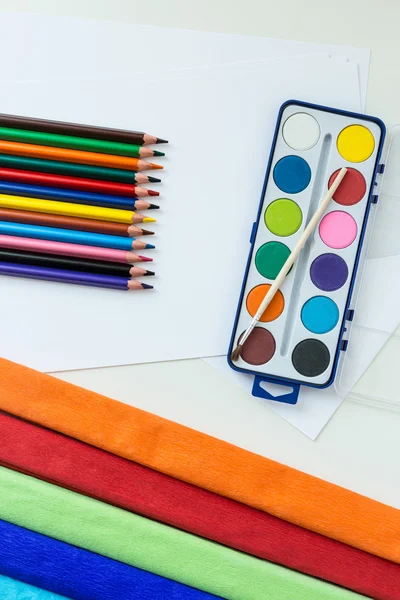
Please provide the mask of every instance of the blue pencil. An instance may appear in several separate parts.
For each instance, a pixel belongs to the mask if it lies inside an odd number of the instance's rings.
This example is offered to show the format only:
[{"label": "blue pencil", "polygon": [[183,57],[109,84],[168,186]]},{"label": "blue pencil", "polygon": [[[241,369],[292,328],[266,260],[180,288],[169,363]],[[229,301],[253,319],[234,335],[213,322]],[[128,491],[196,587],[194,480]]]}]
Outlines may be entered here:
[{"label": "blue pencil", "polygon": [[154,245],[139,241],[134,238],[126,238],[118,236],[80,231],[71,230],[11,222],[0,221],[0,234],[22,237],[86,245],[117,249],[129,251],[155,248]]},{"label": "blue pencil", "polygon": [[145,210],[159,207],[142,199],[129,198],[121,196],[78,191],[61,188],[57,188],[16,183],[5,181],[0,181],[0,194],[6,194],[54,200],[66,201],[89,205],[93,205],[114,208],[122,208],[130,210]]}]

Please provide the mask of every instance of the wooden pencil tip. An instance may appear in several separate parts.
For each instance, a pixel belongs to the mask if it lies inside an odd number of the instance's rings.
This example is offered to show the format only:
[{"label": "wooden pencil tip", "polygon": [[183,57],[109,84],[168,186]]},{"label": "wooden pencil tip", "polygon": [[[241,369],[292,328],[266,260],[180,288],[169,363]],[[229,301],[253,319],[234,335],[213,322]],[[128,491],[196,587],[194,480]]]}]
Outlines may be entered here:
[{"label": "wooden pencil tip", "polygon": [[239,360],[243,346],[242,344],[238,344],[235,349],[234,349],[230,355],[231,360],[235,363],[238,359]]},{"label": "wooden pencil tip", "polygon": [[164,143],[168,143],[168,140],[167,140],[161,138],[157,138],[156,144],[157,142],[157,144]]}]

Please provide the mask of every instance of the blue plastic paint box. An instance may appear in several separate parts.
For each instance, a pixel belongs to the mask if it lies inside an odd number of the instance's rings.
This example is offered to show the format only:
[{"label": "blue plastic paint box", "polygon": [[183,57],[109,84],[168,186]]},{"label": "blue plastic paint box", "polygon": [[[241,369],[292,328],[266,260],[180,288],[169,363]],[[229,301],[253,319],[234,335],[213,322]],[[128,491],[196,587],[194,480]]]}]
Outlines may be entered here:
[{"label": "blue plastic paint box", "polygon": [[[385,125],[377,118],[297,101],[291,99],[280,108],[256,221],[253,225],[250,250],[228,353],[228,362],[233,369],[256,376],[252,394],[268,397],[260,388],[261,381],[289,386],[290,392],[278,400],[295,403],[301,385],[325,389],[333,383],[339,359],[347,348],[346,331],[353,314],[350,304],[371,206],[375,199],[374,184],[382,169],[380,161],[385,135]],[[323,216],[282,285],[256,327],[244,345],[240,359],[233,363],[229,356],[247,327],[265,295],[342,166],[348,171]]]}]

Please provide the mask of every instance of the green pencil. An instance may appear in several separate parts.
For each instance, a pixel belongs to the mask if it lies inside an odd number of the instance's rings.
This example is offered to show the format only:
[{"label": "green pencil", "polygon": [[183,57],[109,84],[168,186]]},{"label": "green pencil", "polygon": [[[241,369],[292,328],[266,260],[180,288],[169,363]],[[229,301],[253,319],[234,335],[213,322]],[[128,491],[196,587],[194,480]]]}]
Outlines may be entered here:
[{"label": "green pencil", "polygon": [[41,159],[29,158],[28,157],[0,154],[0,167],[11,168],[38,172],[51,173],[78,177],[118,182],[134,184],[155,183],[162,180],[133,171],[73,163]]},{"label": "green pencil", "polygon": [[138,145],[79,137],[55,134],[26,130],[3,127],[0,127],[0,140],[5,140],[15,142],[72,149],[77,150],[140,158],[145,158],[155,156],[165,156],[162,152]]}]

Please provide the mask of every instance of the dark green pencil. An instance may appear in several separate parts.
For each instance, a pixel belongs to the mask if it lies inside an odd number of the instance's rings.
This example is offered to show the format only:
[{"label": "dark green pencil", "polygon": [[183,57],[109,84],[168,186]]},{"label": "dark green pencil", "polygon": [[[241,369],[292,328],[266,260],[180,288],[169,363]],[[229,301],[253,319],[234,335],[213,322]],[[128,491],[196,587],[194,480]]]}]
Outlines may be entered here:
[{"label": "dark green pencil", "polygon": [[96,166],[41,159],[29,158],[28,157],[0,154],[0,167],[11,168],[31,171],[65,175],[86,178],[95,179],[134,184],[153,183],[162,181],[157,178],[133,171]]}]

